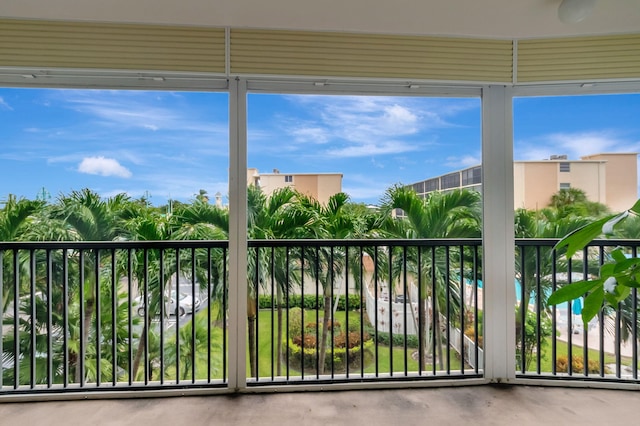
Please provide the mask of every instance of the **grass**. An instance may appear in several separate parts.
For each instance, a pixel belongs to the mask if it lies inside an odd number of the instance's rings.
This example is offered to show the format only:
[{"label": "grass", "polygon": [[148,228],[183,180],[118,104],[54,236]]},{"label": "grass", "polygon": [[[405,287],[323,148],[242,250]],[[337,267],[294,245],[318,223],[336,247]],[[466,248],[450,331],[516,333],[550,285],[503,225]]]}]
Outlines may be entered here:
[{"label": "grass", "polygon": [[[553,365],[552,352],[552,338],[550,337],[545,339],[543,346],[541,361],[541,372],[547,373],[551,373]],[[561,341],[558,340],[556,344],[556,358],[563,356],[568,356],[568,352],[569,346],[567,342]],[[589,360],[596,360],[599,364],[600,356],[600,351],[593,349],[588,349],[587,354]],[[572,355],[582,358],[584,355],[584,347],[573,344],[572,347]],[[605,353],[604,360],[604,364],[616,364],[616,359],[615,354]],[[621,364],[625,366],[632,366],[632,358],[623,356],[621,359]],[[534,358],[528,370],[536,370],[536,359]]]},{"label": "grass", "polygon": [[[386,345],[378,344],[377,358],[367,364],[364,370],[365,374],[377,373],[382,374],[404,374],[404,372],[418,372],[418,362],[410,356],[418,349],[412,348],[407,348],[406,363],[404,347],[395,346],[391,349]],[[260,310],[258,316],[258,377],[270,377],[278,374],[273,360],[277,357],[277,325],[273,327],[273,341],[272,337],[272,310]],[[450,353],[449,370],[458,372],[462,366],[453,349]],[[304,317],[304,323],[316,322],[316,310],[305,310]],[[346,314],[343,310],[335,313],[335,320],[346,328]],[[351,322],[360,320],[360,312],[349,312]],[[283,312],[283,335],[286,335],[286,312]],[[360,374],[360,367],[350,368],[350,374]],[[290,368],[289,375],[299,376],[300,372]],[[427,372],[432,371],[432,365],[428,364],[424,367]],[[277,321],[277,313],[273,311],[273,322]],[[282,375],[286,374],[286,367],[283,362]],[[251,374],[247,365],[247,375]],[[329,350],[327,356],[331,355]],[[447,364],[445,359],[445,369]]]}]

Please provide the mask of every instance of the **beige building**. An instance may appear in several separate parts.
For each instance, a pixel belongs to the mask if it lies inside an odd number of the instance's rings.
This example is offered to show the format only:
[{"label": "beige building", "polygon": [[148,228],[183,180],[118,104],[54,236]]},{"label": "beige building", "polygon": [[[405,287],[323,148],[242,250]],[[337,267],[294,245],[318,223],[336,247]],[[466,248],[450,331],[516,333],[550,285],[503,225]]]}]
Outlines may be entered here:
[{"label": "beige building", "polygon": [[323,204],[326,204],[331,196],[342,191],[342,179],[343,175],[340,173],[282,173],[278,170],[274,169],[273,173],[261,173],[255,168],[249,168],[247,171],[247,184],[259,186],[268,196],[277,189],[285,187],[291,187],[302,193],[314,198]]},{"label": "beige building", "polygon": [[[622,211],[632,206],[638,198],[637,163],[638,153],[602,153],[584,156],[579,160],[568,160],[566,155],[555,155],[546,160],[532,161],[514,161],[514,208],[540,209],[549,205],[552,195],[561,189],[578,188],[585,192],[589,200],[607,205],[613,211]],[[436,190],[445,191],[460,187],[482,191],[482,166],[474,166],[412,184],[413,189],[419,194],[423,195]]]}]

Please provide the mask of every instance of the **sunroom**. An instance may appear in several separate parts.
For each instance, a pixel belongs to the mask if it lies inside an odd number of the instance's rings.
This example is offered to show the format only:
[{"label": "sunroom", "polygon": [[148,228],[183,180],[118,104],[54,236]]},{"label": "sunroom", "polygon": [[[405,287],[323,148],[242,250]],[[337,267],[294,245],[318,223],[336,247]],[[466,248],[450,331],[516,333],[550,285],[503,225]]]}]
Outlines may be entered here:
[{"label": "sunroom", "polygon": [[[638,388],[637,293],[633,290],[628,339],[621,309],[597,316],[595,335],[579,329],[575,306],[547,307],[545,286],[562,286],[559,276],[585,278],[619,245],[635,258],[640,240],[599,241],[572,261],[551,257],[555,238],[516,239],[514,208],[514,122],[518,123],[517,102],[528,99],[564,97],[631,96],[630,106],[640,101],[640,5],[634,0],[619,1],[614,5],[592,0],[520,2],[471,0],[380,2],[208,1],[200,0],[140,2],[54,0],[43,3],[21,0],[0,5],[0,87],[9,88],[218,93],[227,99],[228,155],[221,169],[228,169],[228,226],[225,240],[0,242],[3,269],[0,394],[2,398],[70,397],[107,395],[125,397],[142,390],[152,394],[218,393],[384,387],[417,387],[496,383]],[[251,112],[258,99],[269,95],[425,99],[464,99],[476,104],[477,147],[482,168],[481,236],[443,239],[439,233],[412,239],[347,238],[256,238],[247,227],[252,191],[246,180],[259,141],[252,140]],[[155,274],[188,294],[175,304],[157,303],[158,312],[151,312],[151,302],[133,306],[134,297],[150,300]],[[197,349],[196,306],[204,294],[209,300],[204,311],[205,345]],[[123,302],[124,317],[100,320],[100,313],[116,312]],[[280,285],[288,274],[299,286]],[[118,336],[115,322],[123,320],[125,332]],[[186,284],[170,280],[184,271]],[[566,351],[564,371],[559,366],[560,351]],[[289,330],[298,326],[308,331],[297,336]],[[439,273],[449,285],[437,289]],[[101,286],[110,284],[113,290],[101,296]],[[581,363],[566,362],[579,355]]]}]

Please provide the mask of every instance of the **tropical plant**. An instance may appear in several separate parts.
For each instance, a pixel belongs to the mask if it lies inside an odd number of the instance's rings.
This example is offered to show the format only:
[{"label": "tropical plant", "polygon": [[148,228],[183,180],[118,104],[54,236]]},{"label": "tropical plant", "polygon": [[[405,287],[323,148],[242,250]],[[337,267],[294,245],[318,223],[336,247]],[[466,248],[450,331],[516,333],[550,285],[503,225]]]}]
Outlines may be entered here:
[{"label": "tropical plant", "polygon": [[[406,218],[402,221],[407,226],[391,225],[389,232],[400,238],[471,238],[480,236],[481,210],[480,194],[476,191],[464,190],[456,190],[444,193],[431,193],[428,198],[423,199],[411,189],[401,186],[394,186],[387,191],[384,204],[388,215],[393,209],[402,209]],[[419,300],[420,320],[419,329],[426,334],[421,340],[420,353],[427,354],[428,328],[426,311],[428,297],[433,297],[437,301],[433,304],[434,330],[438,354],[439,368],[444,369],[442,350],[442,332],[439,324],[441,312],[447,311],[450,301],[446,298],[447,288],[450,296],[458,305],[458,309],[463,308],[456,273],[448,269],[450,265],[442,261],[444,257],[441,252],[436,258],[441,260],[433,263],[430,256],[422,257],[419,264],[417,253],[407,253],[406,264],[412,273],[420,277]],[[397,277],[401,272],[400,265],[396,264],[394,271]],[[424,368],[425,360],[420,359],[420,369]]]},{"label": "tropical plant", "polygon": [[[549,304],[554,305],[578,298],[586,295],[581,315],[585,328],[589,321],[598,314],[603,307],[615,308],[629,296],[632,288],[640,288],[640,258],[634,257],[628,258],[622,248],[616,248],[609,253],[610,259],[600,267],[598,278],[591,280],[583,280],[564,286],[553,293],[549,298]],[[563,251],[568,260],[577,252],[585,247],[594,239],[601,235],[612,235],[619,223],[628,217],[640,215],[640,199],[630,209],[620,214],[610,215],[590,223],[566,236],[556,244],[556,249]]]}]

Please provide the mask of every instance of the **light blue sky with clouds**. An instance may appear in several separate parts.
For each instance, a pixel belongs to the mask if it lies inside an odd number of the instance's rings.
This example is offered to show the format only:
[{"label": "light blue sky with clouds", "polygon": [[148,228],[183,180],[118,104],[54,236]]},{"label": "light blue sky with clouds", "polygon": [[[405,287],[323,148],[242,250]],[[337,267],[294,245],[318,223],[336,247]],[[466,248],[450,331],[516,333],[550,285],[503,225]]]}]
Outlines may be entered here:
[{"label": "light blue sky with clouds", "polygon": [[[219,191],[226,200],[229,153],[228,142],[228,96],[223,93],[160,92],[96,90],[0,89],[0,170],[0,201],[10,193],[33,199],[44,187],[54,200],[59,194],[88,187],[107,197],[124,191],[135,199],[148,194],[153,205],[162,205],[170,198],[188,202],[202,188],[212,195]],[[479,99],[359,96],[283,95],[250,94],[248,100],[248,165],[267,173],[277,168],[282,173],[343,172],[343,188],[356,202],[377,203],[388,187],[396,183],[409,183],[481,163],[481,112]],[[640,95],[601,95],[595,96],[514,99],[514,151],[517,160],[540,160],[555,154],[566,154],[571,158],[602,152],[640,152]]]}]

